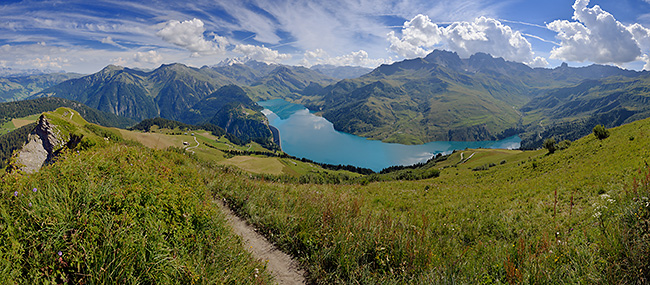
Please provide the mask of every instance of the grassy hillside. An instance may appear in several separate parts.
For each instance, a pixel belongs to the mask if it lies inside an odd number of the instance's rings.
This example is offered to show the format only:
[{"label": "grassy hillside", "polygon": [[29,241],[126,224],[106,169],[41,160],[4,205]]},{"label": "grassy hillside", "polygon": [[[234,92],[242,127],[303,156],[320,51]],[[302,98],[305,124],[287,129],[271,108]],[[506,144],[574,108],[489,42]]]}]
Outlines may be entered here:
[{"label": "grassy hillside", "polygon": [[60,107],[64,107],[71,108],[78,112],[87,120],[92,123],[110,127],[126,127],[134,125],[137,122],[131,119],[100,111],[89,107],[81,103],[61,98],[49,97],[51,98],[42,98],[12,102],[0,103],[0,125],[3,125],[11,120],[45,112],[53,111]]},{"label": "grassy hillside", "polygon": [[[430,179],[409,181],[382,181],[378,179],[348,179],[345,184],[310,184],[308,179],[287,179],[285,168],[298,167],[296,160],[286,160],[280,176],[276,171],[285,158],[261,155],[235,156],[226,149],[257,147],[229,145],[227,141],[201,132],[189,133],[153,128],[151,134],[92,127],[67,108],[47,115],[67,133],[81,133],[93,143],[82,144],[81,152],[64,150],[58,162],[33,175],[7,174],[3,176],[0,233],[0,276],[3,280],[42,283],[48,281],[140,283],[226,283],[233,282],[264,283],[270,281],[262,266],[243,252],[239,240],[233,236],[212,204],[213,197],[224,200],[271,241],[300,260],[312,283],[414,284],[459,283],[569,283],[646,283],[650,281],[650,170],[647,164],[650,154],[650,120],[642,120],[610,130],[610,137],[600,140],[591,134],[556,152],[467,149],[429,162],[418,169],[440,171]],[[178,148],[154,151],[123,139],[143,135],[155,135],[174,142]],[[253,175],[208,160],[232,161],[245,169],[249,165],[265,174]],[[179,151],[183,141],[190,142],[185,151]],[[323,172],[314,168],[306,174]]]},{"label": "grassy hillside", "polygon": [[545,150],[530,152],[490,150],[468,150],[455,153],[436,166],[442,169],[440,177],[428,180],[382,182],[365,185],[303,185],[242,181],[224,176],[211,183],[212,190],[228,200],[229,204],[280,246],[300,259],[316,283],[517,283],[547,283],[561,281],[571,283],[642,283],[650,281],[650,233],[646,225],[650,222],[648,159],[650,155],[650,119],[611,129],[611,136],[601,141],[590,135],[574,143],[567,149],[548,155]]},{"label": "grassy hillside", "polygon": [[[298,177],[310,174],[320,175],[324,174],[341,175],[355,177],[359,174],[343,171],[327,170],[315,164],[285,157],[277,157],[279,153],[270,151],[255,142],[239,146],[231,142],[224,136],[217,137],[206,131],[182,132],[178,130],[157,129],[147,133],[119,130],[123,137],[127,139],[137,141],[148,147],[156,149],[164,149],[171,147],[186,148],[193,153],[200,159],[214,162],[221,165],[235,166],[251,173],[264,175],[268,174],[292,177]],[[257,154],[246,154],[248,153],[259,153]],[[182,144],[187,141],[187,145]]]},{"label": "grassy hillside", "polygon": [[647,73],[643,75],[631,78],[619,77],[611,77],[599,80],[587,80],[577,85],[570,87],[553,89],[533,99],[520,109],[525,114],[524,124],[528,126],[522,136],[522,148],[535,148],[541,146],[543,139],[553,137],[558,141],[566,139],[575,140],[591,132],[594,126],[601,124],[607,127],[614,127],[650,116],[650,92],[650,78]]},{"label": "grassy hillside", "polygon": [[[202,164],[180,151],[151,150],[122,140],[117,132],[87,123],[70,110],[61,109],[46,116],[63,132],[81,134],[92,143],[77,149],[63,149],[56,163],[30,175],[15,173],[2,175],[0,210],[0,279],[2,283],[209,283],[238,283],[259,284],[270,283],[271,279],[262,262],[253,259],[244,249],[241,241],[226,224],[225,218],[213,202],[213,196],[205,184],[223,171],[213,165]],[[103,139],[109,133],[116,135],[107,142]]]}]

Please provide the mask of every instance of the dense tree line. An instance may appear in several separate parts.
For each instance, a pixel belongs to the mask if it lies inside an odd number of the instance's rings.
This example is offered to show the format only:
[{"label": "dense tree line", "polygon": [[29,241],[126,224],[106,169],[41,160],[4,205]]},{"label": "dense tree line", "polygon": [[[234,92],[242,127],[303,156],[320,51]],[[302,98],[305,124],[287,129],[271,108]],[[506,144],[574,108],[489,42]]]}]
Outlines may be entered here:
[{"label": "dense tree line", "polygon": [[20,149],[27,141],[29,134],[33,131],[37,124],[38,123],[31,123],[6,134],[0,136],[0,168],[6,167],[8,162],[14,151]]},{"label": "dense tree line", "polygon": [[150,132],[153,126],[158,126],[159,128],[170,129],[172,130],[177,128],[182,131],[188,131],[197,130],[201,129],[201,127],[194,125],[187,124],[176,121],[171,120],[158,117],[154,118],[148,119],[143,120],[139,123],[129,128],[128,130],[137,130],[145,132]]},{"label": "dense tree line", "polygon": [[435,163],[443,161],[447,159],[449,155],[444,155],[441,153],[439,153],[434,156],[425,162],[418,163],[410,165],[399,165],[387,167],[380,171],[380,174],[386,174],[402,170],[410,169],[414,169],[429,168],[435,165]]},{"label": "dense tree line", "polygon": [[131,119],[100,111],[77,102],[65,99],[53,97],[45,97],[36,99],[2,103],[0,105],[0,124],[3,124],[14,118],[18,118],[45,112],[53,111],[60,107],[68,107],[78,112],[83,118],[89,122],[108,127],[117,127],[124,128],[132,125],[136,122]]}]

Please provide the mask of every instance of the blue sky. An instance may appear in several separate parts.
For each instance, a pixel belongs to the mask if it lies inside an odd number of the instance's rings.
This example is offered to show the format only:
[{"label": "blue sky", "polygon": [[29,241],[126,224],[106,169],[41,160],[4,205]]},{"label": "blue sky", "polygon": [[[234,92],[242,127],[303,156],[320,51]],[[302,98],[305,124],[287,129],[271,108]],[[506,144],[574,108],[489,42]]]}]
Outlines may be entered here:
[{"label": "blue sky", "polygon": [[0,67],[54,69],[85,73],[95,72],[109,64],[143,68],[154,68],[164,63],[180,62],[193,66],[214,65],[227,58],[250,58],[262,61],[296,65],[330,64],[375,67],[382,64],[425,55],[434,49],[444,49],[457,52],[463,58],[478,51],[537,67],[555,67],[564,61],[575,67],[592,63],[609,64],[637,70],[650,67],[650,0],[587,1],[467,0],[446,1],[424,0],[391,1],[385,0],[335,0],[329,1],[285,0],[260,0],[130,1],[108,0],[83,1],[71,0],[33,1],[0,0]]}]

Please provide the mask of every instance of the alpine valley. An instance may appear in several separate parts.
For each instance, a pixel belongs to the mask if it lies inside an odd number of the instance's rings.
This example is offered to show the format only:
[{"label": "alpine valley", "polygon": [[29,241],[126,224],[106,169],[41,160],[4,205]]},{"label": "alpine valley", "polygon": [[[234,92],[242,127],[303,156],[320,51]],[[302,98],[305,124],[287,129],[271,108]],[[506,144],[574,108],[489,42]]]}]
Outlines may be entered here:
[{"label": "alpine valley", "polygon": [[255,101],[273,99],[281,99],[301,104],[332,122],[336,130],[386,142],[409,144],[421,144],[433,141],[474,141],[499,139],[517,134],[522,138],[522,148],[531,149],[541,147],[543,139],[549,138],[574,140],[588,134],[597,123],[612,127],[649,116],[650,73],[626,70],[611,66],[595,65],[576,68],[563,65],[554,69],[532,68],[520,63],[510,62],[481,52],[463,60],[454,52],[436,50],[427,56],[380,66],[373,70],[349,67],[315,66],[311,69],[252,61],[227,60],[218,66],[195,68],[179,64],[163,65],[152,71],[135,70],[111,65],[94,74],[65,81],[35,94],[31,98],[54,96],[77,101],[99,110],[138,120],[157,117],[193,124],[209,122],[248,138],[271,138],[271,132]]},{"label": "alpine valley", "polygon": [[[180,64],[163,65],[151,71],[112,66],[87,76],[59,73],[36,87],[34,81],[10,79],[12,92],[0,108],[0,282],[11,284],[72,283],[197,284],[462,284],[647,283],[650,278],[650,168],[650,74],[601,65],[573,68],[565,64],[553,69],[533,68],[480,53],[465,59],[447,51],[435,51],[427,56],[368,69],[319,65],[312,68],[230,60],[219,65],[196,68]],[[472,147],[432,156],[425,162],[387,167],[378,172],[358,166],[326,164],[292,156],[281,150],[279,130],[271,126],[259,102],[272,110],[277,102],[277,118],[294,111],[320,121],[329,120],[337,130],[388,142],[419,144],[439,140],[481,141],[520,135],[522,150]]]}]

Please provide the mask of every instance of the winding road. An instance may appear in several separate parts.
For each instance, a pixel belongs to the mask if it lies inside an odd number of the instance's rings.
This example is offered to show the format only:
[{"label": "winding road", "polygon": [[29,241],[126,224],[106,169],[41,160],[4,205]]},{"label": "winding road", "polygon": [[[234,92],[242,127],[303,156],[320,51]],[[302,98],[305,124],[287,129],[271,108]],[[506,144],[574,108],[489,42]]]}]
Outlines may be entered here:
[{"label": "winding road", "polygon": [[194,154],[196,153],[192,150],[190,149],[197,148],[200,144],[197,139],[195,135],[194,138],[194,139],[197,145],[195,146],[188,147],[187,146],[186,151],[189,151]]},{"label": "winding road", "polygon": [[460,159],[459,163],[461,164],[466,162],[473,157],[476,152],[472,153],[469,157],[465,159],[463,158],[464,152],[460,154]]}]

